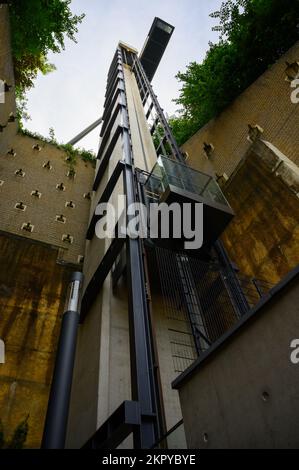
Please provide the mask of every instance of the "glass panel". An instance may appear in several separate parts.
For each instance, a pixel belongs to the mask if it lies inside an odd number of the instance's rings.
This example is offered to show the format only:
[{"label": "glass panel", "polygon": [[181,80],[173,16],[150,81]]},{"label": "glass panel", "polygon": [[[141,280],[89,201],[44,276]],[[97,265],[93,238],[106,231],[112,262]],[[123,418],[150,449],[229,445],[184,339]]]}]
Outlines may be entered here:
[{"label": "glass panel", "polygon": [[171,34],[173,30],[173,28],[171,26],[166,24],[159,20],[157,22],[157,27],[158,27],[163,30],[169,34]]},{"label": "glass panel", "polygon": [[214,179],[211,179],[209,183],[203,192],[203,197],[214,201],[221,204],[228,205],[228,203],[225,198],[220,188]]},{"label": "glass panel", "polygon": [[214,202],[228,206],[228,203],[216,181],[210,176],[164,156],[160,156],[149,177],[145,185],[148,196],[154,199],[159,200],[161,196],[165,191],[169,185],[171,185],[197,195],[201,196],[208,201]]}]

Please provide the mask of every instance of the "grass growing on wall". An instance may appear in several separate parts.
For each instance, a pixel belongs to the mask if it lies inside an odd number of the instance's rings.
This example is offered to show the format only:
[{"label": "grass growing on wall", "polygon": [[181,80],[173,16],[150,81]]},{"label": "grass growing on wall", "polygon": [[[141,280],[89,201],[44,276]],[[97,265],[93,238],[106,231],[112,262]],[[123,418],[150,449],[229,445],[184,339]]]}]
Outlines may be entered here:
[{"label": "grass growing on wall", "polygon": [[70,171],[74,170],[74,165],[75,167],[78,157],[85,162],[91,163],[93,167],[95,167],[96,159],[96,155],[91,150],[87,150],[79,148],[78,149],[69,144],[62,144],[58,143],[55,137],[54,131],[51,127],[49,137],[45,137],[38,133],[35,133],[21,127],[19,130],[19,134],[26,136],[36,139],[44,143],[48,144],[53,145],[60,150],[66,152],[67,156],[67,161],[70,167]]}]

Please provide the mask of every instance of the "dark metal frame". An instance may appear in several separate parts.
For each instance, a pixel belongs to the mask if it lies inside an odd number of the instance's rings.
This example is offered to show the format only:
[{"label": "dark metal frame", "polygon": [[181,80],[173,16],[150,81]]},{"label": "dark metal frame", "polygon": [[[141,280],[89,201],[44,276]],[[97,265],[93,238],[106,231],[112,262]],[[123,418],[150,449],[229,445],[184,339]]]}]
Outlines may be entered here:
[{"label": "dark metal frame", "polygon": [[81,449],[112,449],[116,448],[133,432],[140,426],[140,407],[138,402],[130,401],[125,401],[108,419],[87,442]]},{"label": "dark metal frame", "polygon": [[159,124],[163,130],[163,134],[160,138],[160,145],[156,152],[162,151],[164,155],[167,155],[164,142],[168,142],[172,153],[172,157],[182,163],[185,162],[184,158],[174,137],[167,120],[155,94],[152,86],[144,70],[139,58],[136,55],[132,69],[135,75],[140,93],[143,98],[143,104],[150,98],[149,108],[146,114],[147,120],[153,112],[155,112],[154,123],[152,132],[157,131]]},{"label": "dark metal frame", "polygon": [[[157,389],[154,371],[154,357],[152,337],[152,327],[150,317],[145,278],[145,268],[141,240],[128,238],[115,238],[112,242],[86,289],[82,300],[81,315],[82,322],[86,317],[92,304],[99,293],[102,285],[113,265],[125,242],[126,244],[127,272],[127,279],[129,294],[129,315],[132,398],[140,408],[140,419],[138,425],[132,427],[135,448],[150,448],[159,437],[159,420],[157,414]],[[99,159],[105,150],[104,161],[97,174],[95,186],[98,187],[101,179],[119,135],[122,135],[123,160],[118,163],[101,197],[100,202],[107,201],[111,195],[120,176],[122,173],[127,206],[137,201],[136,180],[131,142],[124,77],[122,49],[119,47],[111,65],[108,76],[106,104],[109,108],[109,112],[104,113],[105,118],[102,133],[102,141],[98,155]],[[110,417],[102,429],[109,429],[109,422],[113,421],[116,427],[115,434],[122,436],[126,433],[121,432],[122,428],[128,429],[125,425],[123,413],[118,413],[114,419]],[[121,129],[116,131],[118,137],[113,136],[108,148],[106,148],[112,128],[118,114],[120,114]],[[89,227],[87,237],[91,240],[97,219],[94,214]],[[100,429],[92,441],[99,449],[102,432]],[[119,101],[113,113],[114,87],[119,87],[116,93]]]}]

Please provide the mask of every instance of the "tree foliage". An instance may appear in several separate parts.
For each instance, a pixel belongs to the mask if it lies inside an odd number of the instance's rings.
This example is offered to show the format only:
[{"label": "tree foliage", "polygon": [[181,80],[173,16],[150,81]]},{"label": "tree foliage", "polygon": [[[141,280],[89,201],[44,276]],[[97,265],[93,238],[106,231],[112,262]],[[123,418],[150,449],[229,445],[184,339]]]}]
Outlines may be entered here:
[{"label": "tree foliage", "polygon": [[58,142],[56,138],[54,129],[52,128],[49,129],[49,137],[45,137],[38,133],[32,132],[22,127],[18,129],[21,135],[33,138],[38,140],[43,144],[50,144],[61,150],[66,152],[67,156],[67,161],[71,171],[73,170],[78,158],[82,160],[87,163],[89,162],[94,168],[96,165],[96,156],[92,150],[86,150],[82,148],[75,148],[70,144],[62,144]]},{"label": "tree foliage", "polygon": [[76,42],[75,35],[78,30],[77,26],[82,20],[85,15],[73,15],[70,9],[71,0],[11,0],[9,3],[12,38],[12,48],[14,63],[17,92],[21,95],[27,89],[33,86],[33,81],[36,77],[38,72],[45,74],[56,68],[48,62],[47,57],[49,52],[59,53],[65,46],[65,36]]},{"label": "tree foliage", "polygon": [[226,0],[222,5],[220,10],[211,14],[219,23],[213,29],[220,32],[220,38],[217,44],[211,44],[203,63],[191,62],[184,71],[177,74],[177,78],[182,85],[179,98],[174,101],[180,106],[179,116],[169,120],[179,144],[184,142],[211,119],[216,116],[283,54],[299,39],[299,0]]}]

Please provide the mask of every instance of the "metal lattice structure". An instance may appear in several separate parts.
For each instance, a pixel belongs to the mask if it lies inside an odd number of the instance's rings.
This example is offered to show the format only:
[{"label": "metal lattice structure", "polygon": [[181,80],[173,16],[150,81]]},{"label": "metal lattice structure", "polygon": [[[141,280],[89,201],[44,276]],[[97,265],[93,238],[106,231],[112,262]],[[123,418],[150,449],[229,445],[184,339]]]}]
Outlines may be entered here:
[{"label": "metal lattice structure", "polygon": [[[232,284],[231,273],[228,267],[222,266],[217,258],[208,262],[189,256],[185,253],[177,253],[157,246],[150,256],[155,258],[151,276],[154,276],[157,270],[159,274],[159,283],[157,289],[163,300],[164,312],[168,322],[168,328],[175,373],[180,373],[187,369],[199,356],[210,348],[216,341],[236,324],[242,315],[231,295]],[[240,273],[236,273],[248,304],[247,311],[254,307],[258,302],[272,287],[269,283],[251,278]]]}]

